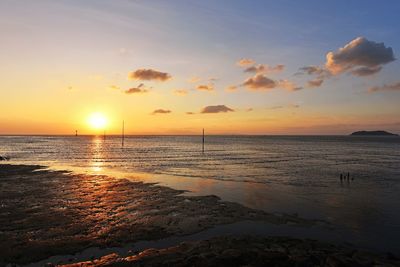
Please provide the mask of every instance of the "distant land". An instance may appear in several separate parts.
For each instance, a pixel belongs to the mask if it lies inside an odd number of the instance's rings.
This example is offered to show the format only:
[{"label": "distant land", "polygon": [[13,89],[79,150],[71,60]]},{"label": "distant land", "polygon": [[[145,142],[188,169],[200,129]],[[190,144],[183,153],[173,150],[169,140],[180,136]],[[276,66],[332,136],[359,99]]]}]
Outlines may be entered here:
[{"label": "distant land", "polygon": [[386,131],[379,130],[377,131],[357,131],[350,134],[350,135],[355,136],[398,136],[398,134],[394,134]]}]

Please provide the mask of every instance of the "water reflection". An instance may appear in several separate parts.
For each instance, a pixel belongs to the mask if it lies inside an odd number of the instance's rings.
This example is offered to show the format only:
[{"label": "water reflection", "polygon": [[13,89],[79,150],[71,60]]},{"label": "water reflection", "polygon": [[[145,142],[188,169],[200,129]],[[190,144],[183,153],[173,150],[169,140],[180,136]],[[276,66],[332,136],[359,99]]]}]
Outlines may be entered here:
[{"label": "water reflection", "polygon": [[91,154],[90,168],[93,172],[98,173],[102,171],[103,170],[104,162],[104,144],[105,146],[104,140],[98,136],[95,136],[92,140],[90,147],[90,156]]}]

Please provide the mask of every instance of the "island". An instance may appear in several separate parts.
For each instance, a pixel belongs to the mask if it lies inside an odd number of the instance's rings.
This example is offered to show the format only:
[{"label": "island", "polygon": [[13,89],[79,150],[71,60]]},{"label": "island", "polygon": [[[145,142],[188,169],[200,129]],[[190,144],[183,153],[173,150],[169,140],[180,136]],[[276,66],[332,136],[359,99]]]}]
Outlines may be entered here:
[{"label": "island", "polygon": [[350,134],[352,136],[398,136],[400,135],[396,134],[381,130],[377,130],[379,131],[357,131]]}]

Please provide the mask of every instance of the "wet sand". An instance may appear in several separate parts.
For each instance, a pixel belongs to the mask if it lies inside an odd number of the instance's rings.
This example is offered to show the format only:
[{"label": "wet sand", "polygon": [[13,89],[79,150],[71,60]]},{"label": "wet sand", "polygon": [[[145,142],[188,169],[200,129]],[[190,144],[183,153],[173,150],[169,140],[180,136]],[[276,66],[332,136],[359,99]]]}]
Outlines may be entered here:
[{"label": "wet sand", "polygon": [[63,171],[50,171],[41,166],[0,164],[0,267],[9,263],[22,264],[34,263],[56,255],[74,254],[90,247],[116,247],[143,240],[155,240],[166,237],[192,234],[214,226],[246,220],[254,220],[277,224],[301,225],[306,227],[322,222],[302,219],[296,216],[269,214],[265,212],[248,208],[235,203],[221,201],[217,196],[183,196],[181,191],[153,184],[99,175],[81,175]]}]

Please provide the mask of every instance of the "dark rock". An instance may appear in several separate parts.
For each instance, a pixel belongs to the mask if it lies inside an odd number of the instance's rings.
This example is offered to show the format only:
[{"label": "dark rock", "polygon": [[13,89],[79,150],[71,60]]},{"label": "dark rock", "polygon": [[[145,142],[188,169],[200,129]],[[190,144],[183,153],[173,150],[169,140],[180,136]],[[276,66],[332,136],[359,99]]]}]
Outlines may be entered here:
[{"label": "dark rock", "polygon": [[355,136],[398,136],[398,134],[395,134],[388,132],[380,130],[378,131],[357,131],[350,134],[350,135]]}]

